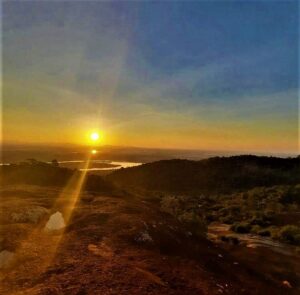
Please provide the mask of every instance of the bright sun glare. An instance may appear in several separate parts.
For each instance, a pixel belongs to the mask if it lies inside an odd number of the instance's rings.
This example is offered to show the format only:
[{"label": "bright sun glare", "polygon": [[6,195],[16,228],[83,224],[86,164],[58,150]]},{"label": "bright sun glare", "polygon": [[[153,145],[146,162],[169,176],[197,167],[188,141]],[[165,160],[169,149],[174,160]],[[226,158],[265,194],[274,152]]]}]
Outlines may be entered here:
[{"label": "bright sun glare", "polygon": [[95,132],[91,133],[90,136],[91,140],[95,141],[99,140],[100,136],[99,137],[99,133]]},{"label": "bright sun glare", "polygon": [[96,154],[97,152],[97,150],[92,150],[91,152],[92,154]]}]

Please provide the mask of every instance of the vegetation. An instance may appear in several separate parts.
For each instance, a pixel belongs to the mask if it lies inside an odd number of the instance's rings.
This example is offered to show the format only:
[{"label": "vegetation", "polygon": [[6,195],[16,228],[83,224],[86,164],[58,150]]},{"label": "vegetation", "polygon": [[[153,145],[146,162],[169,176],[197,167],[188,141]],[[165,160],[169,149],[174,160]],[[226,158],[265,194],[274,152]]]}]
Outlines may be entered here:
[{"label": "vegetation", "polygon": [[167,196],[162,198],[161,203],[161,211],[168,213],[175,217],[183,224],[187,231],[194,235],[198,237],[205,237],[207,232],[207,225],[204,217],[200,211],[195,207],[185,200],[184,197]]},{"label": "vegetation", "polygon": [[251,225],[247,222],[242,222],[232,225],[231,229],[236,232],[239,233],[249,233],[251,229]]},{"label": "vegetation", "polygon": [[[34,159],[28,159],[27,161],[15,164],[0,166],[0,175],[1,185],[24,184],[36,185],[45,186],[54,186],[61,187],[65,186],[72,177],[78,177],[81,172],[77,170],[73,170],[66,168],[59,167],[59,166],[56,160],[53,160],[50,164],[43,162],[38,161]],[[85,183],[85,189],[93,191],[111,191],[113,188],[112,184],[99,176],[93,175],[87,175]]]},{"label": "vegetation", "polygon": [[290,243],[296,245],[300,245],[300,227],[298,226],[292,225],[289,225],[282,227],[279,232],[279,239],[283,240],[282,241]]},{"label": "vegetation", "polygon": [[[287,159],[271,157],[245,156],[235,156],[233,157],[217,157],[198,161],[182,160],[168,160],[155,162],[136,167],[116,171],[107,177],[111,180],[122,187],[139,188],[155,191],[159,191],[171,193],[186,193],[190,194],[201,193],[232,193],[238,191],[242,191],[262,186],[267,187],[277,185],[288,185],[300,183],[300,157]],[[293,198],[292,194],[284,197],[282,202],[287,201],[288,202]]]},{"label": "vegetation", "polygon": [[[189,199],[189,197],[181,198],[196,208],[201,209],[208,223],[215,222],[230,224],[233,231],[239,233],[250,233],[270,237],[288,243],[296,245],[300,245],[299,233],[300,223],[300,206],[299,202],[300,194],[300,185],[283,185],[285,186],[259,187],[247,191],[230,194],[219,194],[195,197]],[[201,205],[201,207],[196,203],[191,200],[197,199]],[[293,196],[293,198],[289,197],[287,202],[286,196]]]},{"label": "vegetation", "polygon": [[300,184],[293,185],[279,185],[267,187],[256,187],[249,190],[239,191],[227,194],[220,193],[202,194],[188,194],[184,195],[168,194],[162,198],[161,205],[162,210],[178,217],[183,211],[192,212],[196,212],[198,216],[204,217],[206,223],[215,222],[230,224],[232,230],[238,233],[250,233],[268,237],[295,245],[300,245],[299,233],[300,223]]},{"label": "vegetation", "polygon": [[[206,236],[207,226],[210,222],[217,222],[229,224],[232,230],[238,233],[252,233],[273,238],[291,244],[300,245],[300,180],[299,157],[285,159],[268,157],[240,156],[241,157],[215,158],[199,161],[176,160],[155,162],[137,167],[118,170],[105,178],[95,175],[88,174],[85,183],[85,189],[92,191],[111,191],[114,187],[111,182],[116,184],[123,189],[130,190],[133,194],[142,198],[148,198],[160,204],[160,210],[173,216],[194,236]],[[54,159],[49,165],[29,158],[28,162],[0,167],[0,179],[3,184],[12,184],[19,183],[61,187],[67,184],[70,179],[80,173],[76,170],[59,167]]]}]

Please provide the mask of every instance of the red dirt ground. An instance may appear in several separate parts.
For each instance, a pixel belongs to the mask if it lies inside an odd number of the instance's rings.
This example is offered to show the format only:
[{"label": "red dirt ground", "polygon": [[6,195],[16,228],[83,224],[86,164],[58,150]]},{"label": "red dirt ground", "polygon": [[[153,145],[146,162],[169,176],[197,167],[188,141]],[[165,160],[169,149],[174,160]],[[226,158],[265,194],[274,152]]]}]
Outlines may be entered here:
[{"label": "red dirt ground", "polygon": [[[206,240],[199,240],[186,234],[176,220],[160,212],[156,204],[125,195],[100,195],[86,194],[81,197],[66,228],[62,231],[48,233],[43,230],[46,220],[41,221],[36,227],[28,224],[22,224],[26,233],[17,237],[9,234],[21,226],[20,224],[3,225],[6,230],[6,244],[9,245],[10,239],[16,253],[16,259],[9,268],[1,272],[0,294],[105,294],[172,294],[189,295],[198,294],[297,294],[296,288],[289,288],[269,278],[260,272],[259,261],[255,270],[232,256],[224,250]],[[65,210],[63,201],[52,207],[51,199],[59,193],[55,189],[49,190],[31,187],[26,189],[27,203],[36,203],[47,208],[52,212]],[[21,192],[8,194],[7,206],[24,199]],[[28,190],[32,192],[32,198],[28,197]]]}]

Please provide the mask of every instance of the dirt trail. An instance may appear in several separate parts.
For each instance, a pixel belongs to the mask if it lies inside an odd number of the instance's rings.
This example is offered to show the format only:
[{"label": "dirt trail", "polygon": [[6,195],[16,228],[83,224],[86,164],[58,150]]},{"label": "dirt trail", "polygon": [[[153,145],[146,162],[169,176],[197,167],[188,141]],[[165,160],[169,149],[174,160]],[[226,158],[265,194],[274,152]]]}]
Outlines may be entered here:
[{"label": "dirt trail", "polygon": [[[124,195],[104,195],[82,194],[65,229],[57,232],[47,232],[43,230],[48,217],[43,220],[32,231],[32,225],[24,224],[28,232],[14,239],[14,250],[17,257],[9,269],[1,272],[0,294],[124,294],[240,294],[293,294],[294,290],[270,281],[258,272],[254,272],[236,261],[226,252],[209,241],[196,239],[188,236],[174,219],[161,213],[155,204]],[[50,199],[57,195],[56,189],[45,191],[41,195],[41,189],[27,188],[27,203],[46,207],[51,212],[64,212],[63,202],[52,208]],[[25,193],[21,191],[10,197],[12,207]],[[9,229],[13,232],[20,224],[15,225],[11,224]],[[5,236],[6,244],[9,245],[9,236]],[[32,190],[32,198],[28,197],[28,191]],[[9,199],[5,205],[9,206]]]}]

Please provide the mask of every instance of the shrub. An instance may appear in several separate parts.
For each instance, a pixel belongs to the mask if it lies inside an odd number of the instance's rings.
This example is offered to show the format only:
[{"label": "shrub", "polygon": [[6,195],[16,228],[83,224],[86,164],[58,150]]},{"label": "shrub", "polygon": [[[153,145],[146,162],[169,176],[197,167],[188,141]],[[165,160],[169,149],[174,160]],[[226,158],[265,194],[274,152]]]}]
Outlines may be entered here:
[{"label": "shrub", "polygon": [[231,226],[231,229],[236,232],[239,233],[249,233],[251,230],[251,225],[247,222],[239,222],[241,223],[236,223]]},{"label": "shrub", "polygon": [[279,237],[279,239],[285,242],[296,245],[300,245],[300,227],[293,225],[286,225],[281,228],[278,233]]},{"label": "shrub", "polygon": [[231,215],[226,215],[228,216],[220,217],[220,221],[223,223],[228,224],[233,224],[234,220],[234,217]]},{"label": "shrub", "polygon": [[271,237],[274,239],[279,239],[279,230],[280,230],[279,228],[275,226],[270,226],[272,227],[269,227],[271,233]]},{"label": "shrub", "polygon": [[299,191],[300,190],[292,187],[291,187],[285,191],[281,196],[279,199],[279,202],[283,204],[287,204],[296,203],[300,204]]},{"label": "shrub", "polygon": [[161,201],[161,211],[171,214],[173,216],[182,223],[186,230],[190,232],[194,235],[200,237],[206,237],[207,229],[207,225],[204,217],[199,215],[195,213],[195,210],[184,208],[184,204],[180,198],[172,196],[166,196]]},{"label": "shrub", "polygon": [[229,215],[229,208],[223,208],[219,210],[218,213],[220,216],[225,217],[228,213]]},{"label": "shrub", "polygon": [[179,216],[178,219],[179,221],[183,223],[187,230],[189,231],[196,236],[201,237],[206,237],[207,229],[207,225],[203,218],[193,212],[185,212]]},{"label": "shrub", "polygon": [[218,219],[217,216],[216,216],[213,214],[206,214],[206,222],[209,223],[215,221],[219,220]]},{"label": "shrub", "polygon": [[250,223],[252,225],[258,225],[263,227],[268,226],[271,224],[271,220],[273,216],[265,214],[266,213],[256,212],[255,212],[254,216],[251,218]]},{"label": "shrub", "polygon": [[222,205],[218,204],[214,205],[210,208],[213,210],[219,210],[223,208]]},{"label": "shrub", "polygon": [[263,229],[257,232],[259,234],[257,235],[264,236],[269,236],[267,237],[271,236],[271,231],[268,229]]},{"label": "shrub", "polygon": [[221,241],[225,242],[229,242],[229,240],[228,236],[224,235],[220,236]]},{"label": "shrub", "polygon": [[259,231],[261,231],[261,227],[259,225],[255,225],[251,227],[251,233],[256,234],[258,234]]},{"label": "shrub", "polygon": [[273,210],[269,210],[267,209],[264,213],[264,215],[269,219],[267,220],[272,220],[275,216],[275,212]]},{"label": "shrub", "polygon": [[165,196],[167,197],[163,197],[161,201],[161,207],[160,205],[161,211],[162,211],[170,214],[174,216],[178,216],[181,210],[181,205],[179,199],[173,196]]}]

